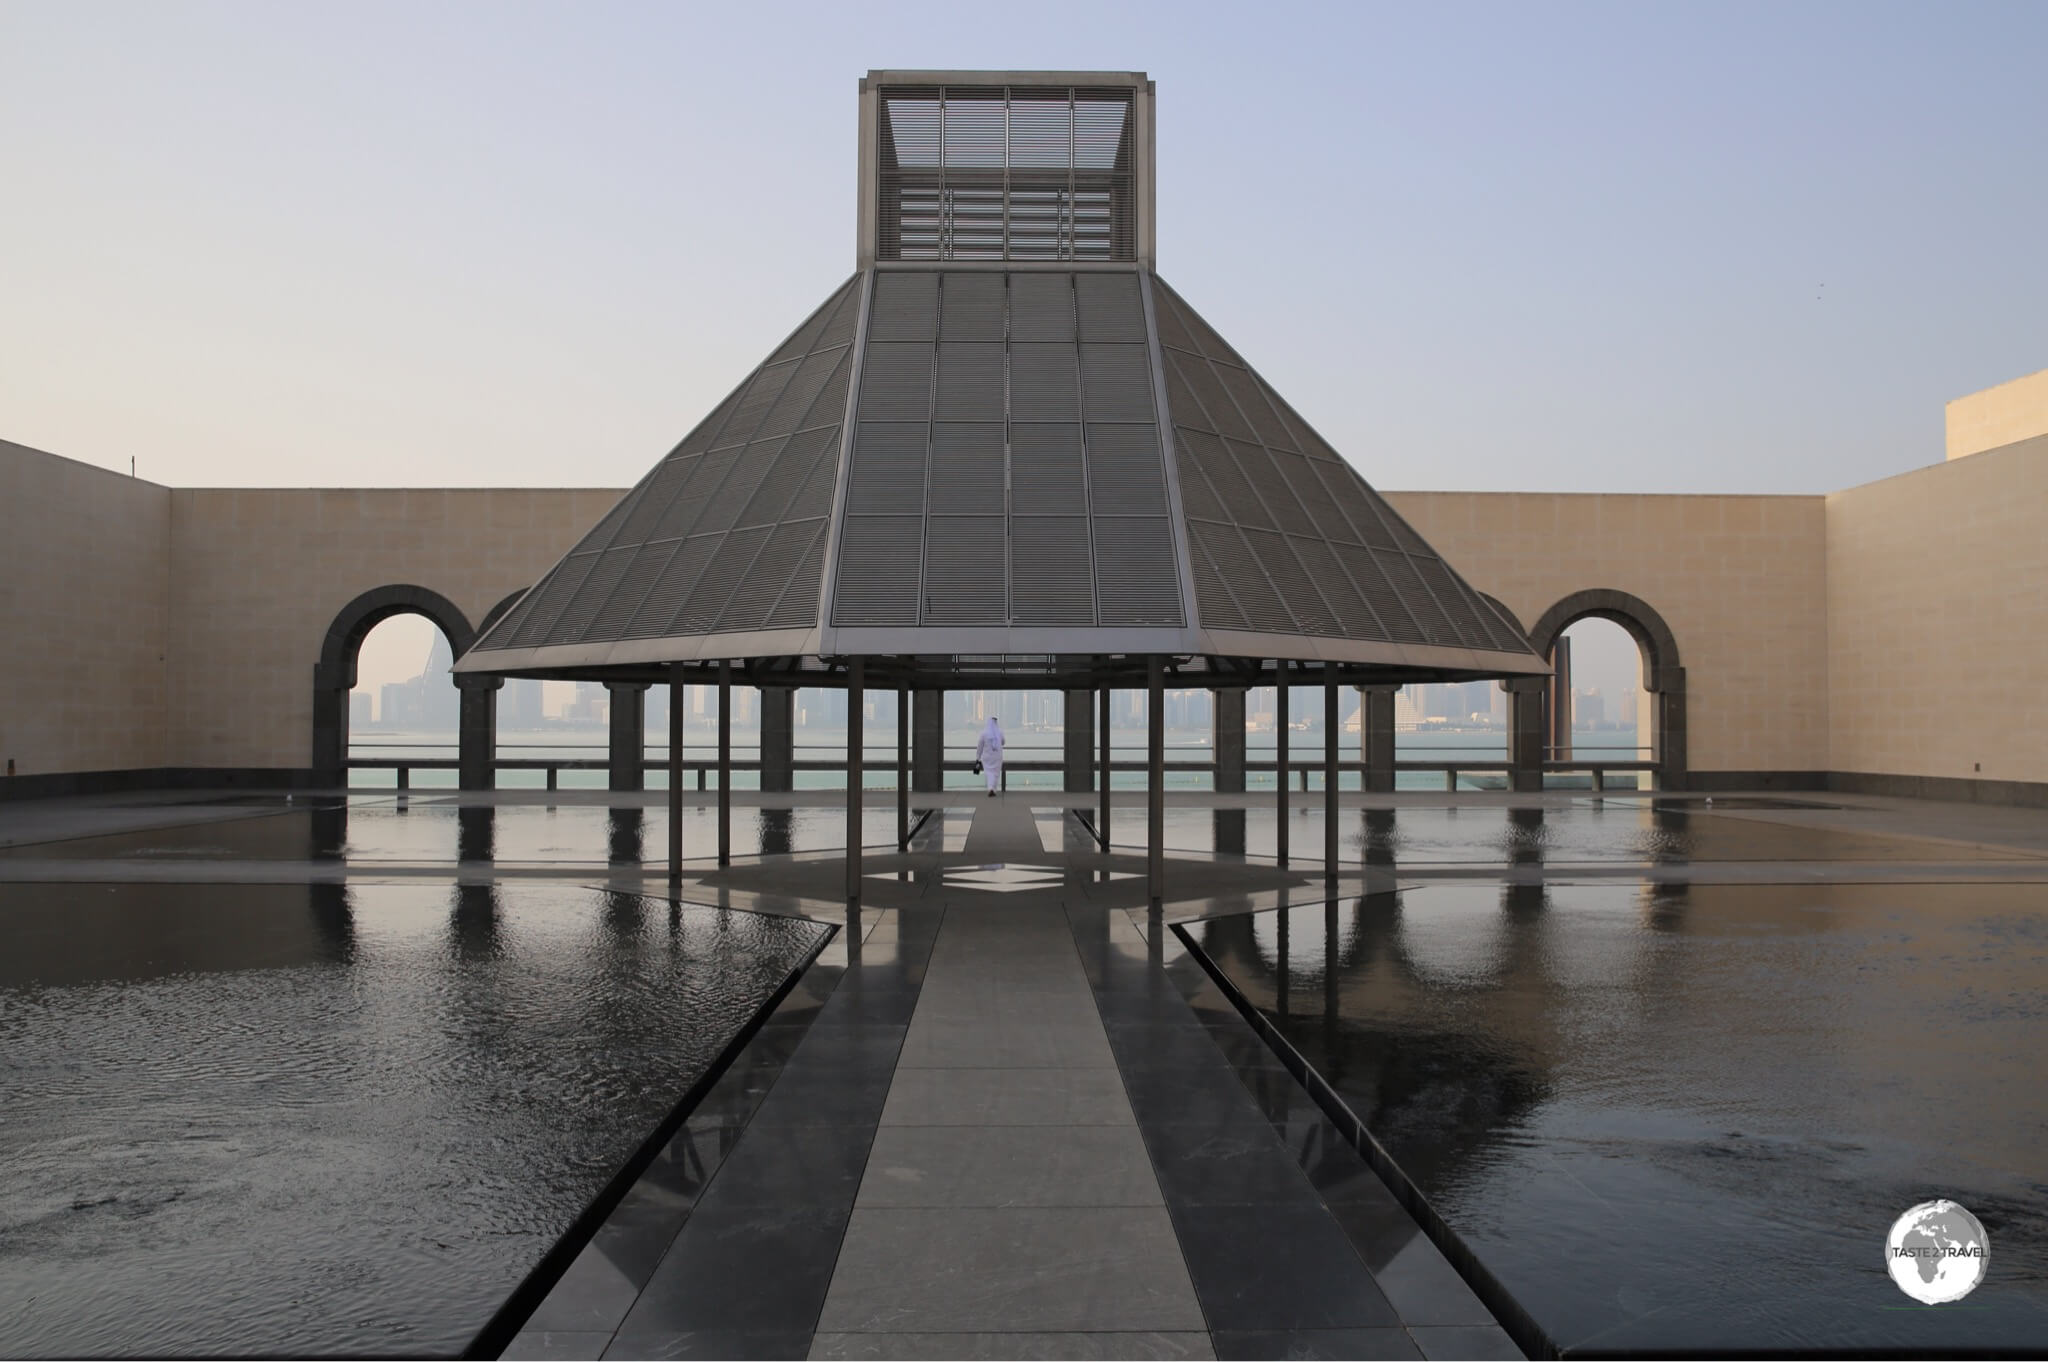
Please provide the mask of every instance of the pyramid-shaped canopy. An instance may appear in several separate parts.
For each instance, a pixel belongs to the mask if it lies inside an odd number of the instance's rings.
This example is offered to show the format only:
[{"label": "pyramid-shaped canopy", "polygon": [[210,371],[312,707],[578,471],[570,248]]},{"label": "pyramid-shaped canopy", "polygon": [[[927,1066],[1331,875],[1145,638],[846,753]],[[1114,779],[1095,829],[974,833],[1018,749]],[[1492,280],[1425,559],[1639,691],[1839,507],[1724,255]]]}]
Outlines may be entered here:
[{"label": "pyramid-shaped canopy", "polygon": [[1175,293],[1144,267],[951,266],[871,267],[843,286],[469,651],[458,672],[577,673],[716,659],[1167,655],[1339,662],[1351,674],[1474,676],[1547,673],[1515,623],[1467,584]]}]

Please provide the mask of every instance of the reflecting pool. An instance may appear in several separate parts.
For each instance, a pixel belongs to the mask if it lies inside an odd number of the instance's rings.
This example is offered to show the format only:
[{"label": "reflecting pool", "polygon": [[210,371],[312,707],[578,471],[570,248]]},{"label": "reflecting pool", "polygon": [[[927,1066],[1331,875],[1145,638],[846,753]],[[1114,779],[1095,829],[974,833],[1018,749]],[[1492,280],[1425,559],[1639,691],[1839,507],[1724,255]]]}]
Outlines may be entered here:
[{"label": "reflecting pool", "polygon": [[[2048,885],[1974,884],[1963,886],[1458,885],[1190,923],[1185,933],[1333,1087],[1448,1226],[1556,1346],[1572,1354],[1887,1349],[2048,1351],[2048,1091],[2040,1075],[2048,1028]],[[1918,1307],[1888,1280],[1882,1253],[1887,1228],[1907,1207],[1939,1197],[1960,1201],[1986,1224],[1991,1252],[1984,1284],[1956,1306]]]},{"label": "reflecting pool", "polygon": [[0,1167],[0,1356],[457,1354],[766,1001],[830,934],[822,924],[563,886],[247,885],[0,885]]},{"label": "reflecting pool", "polygon": [[[0,848],[0,859],[113,860],[264,860],[410,864],[492,860],[499,863],[586,864],[665,862],[668,854],[666,811],[663,807],[580,805],[459,805],[452,800],[327,801],[321,807],[283,809],[262,815]],[[845,815],[841,809],[738,807],[732,811],[732,852],[741,856],[843,849]],[[716,855],[716,810],[691,806],[683,812],[683,842],[686,859]],[[868,847],[893,848],[897,819],[893,808],[863,809],[862,839]]]}]

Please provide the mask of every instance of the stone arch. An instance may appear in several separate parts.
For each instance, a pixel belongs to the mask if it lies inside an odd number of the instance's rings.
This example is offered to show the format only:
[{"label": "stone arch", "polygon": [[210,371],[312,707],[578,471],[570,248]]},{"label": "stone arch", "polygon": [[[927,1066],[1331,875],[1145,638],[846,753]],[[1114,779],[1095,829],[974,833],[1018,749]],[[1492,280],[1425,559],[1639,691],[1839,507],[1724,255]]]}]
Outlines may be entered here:
[{"label": "stone arch", "polygon": [[[1570,593],[1547,609],[1528,634],[1538,654],[1549,659],[1559,637],[1571,624],[1586,618],[1603,618],[1619,625],[1635,640],[1643,657],[1643,685],[1653,698],[1654,758],[1659,789],[1685,789],[1687,766],[1685,707],[1685,674],[1675,634],[1657,610],[1641,598],[1620,590],[1597,588]],[[1533,720],[1540,738],[1545,718],[1541,707],[1547,704],[1542,689],[1533,689],[1529,697],[1537,708]]]},{"label": "stone arch", "polygon": [[[340,609],[327,629],[314,670],[312,765],[316,785],[345,787],[348,743],[348,697],[356,682],[359,648],[372,627],[397,614],[414,613],[426,617],[443,632],[458,657],[474,643],[477,634],[460,608],[439,593],[415,585],[393,584],[363,592]],[[459,748],[462,788],[488,788],[491,752],[487,745],[479,754],[472,751],[473,710],[483,709],[482,718],[493,720],[495,677],[478,686],[462,685]],[[494,723],[485,723],[486,733],[494,729]]]}]

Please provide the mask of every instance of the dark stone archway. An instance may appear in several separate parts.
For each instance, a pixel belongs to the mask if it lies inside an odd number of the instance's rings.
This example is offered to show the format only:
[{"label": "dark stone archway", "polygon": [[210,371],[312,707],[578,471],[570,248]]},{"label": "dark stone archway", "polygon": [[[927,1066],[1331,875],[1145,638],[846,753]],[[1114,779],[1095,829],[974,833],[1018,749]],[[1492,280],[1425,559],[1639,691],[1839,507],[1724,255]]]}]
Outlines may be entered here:
[{"label": "dark stone archway", "polygon": [[[315,784],[325,787],[345,787],[350,692],[356,683],[359,648],[371,628],[397,614],[420,614],[435,624],[448,639],[454,656],[459,657],[475,642],[476,633],[459,607],[431,589],[409,585],[388,585],[362,593],[337,612],[326,633],[314,671],[312,762]],[[458,743],[459,783],[462,789],[491,789],[495,739],[495,697],[501,678],[456,678],[461,693]]]},{"label": "dark stone archway", "polygon": [[[1602,618],[1620,625],[1635,640],[1643,655],[1643,686],[1654,698],[1653,737],[1657,784],[1660,789],[1677,790],[1686,788],[1687,765],[1685,673],[1675,635],[1654,606],[1626,592],[1610,589],[1590,589],[1572,593],[1552,605],[1527,633],[1538,654],[1548,659],[1558,639],[1570,625],[1585,618]],[[1510,683],[1513,724],[1514,788],[1541,789],[1543,738],[1548,729],[1547,688],[1540,678]]]}]

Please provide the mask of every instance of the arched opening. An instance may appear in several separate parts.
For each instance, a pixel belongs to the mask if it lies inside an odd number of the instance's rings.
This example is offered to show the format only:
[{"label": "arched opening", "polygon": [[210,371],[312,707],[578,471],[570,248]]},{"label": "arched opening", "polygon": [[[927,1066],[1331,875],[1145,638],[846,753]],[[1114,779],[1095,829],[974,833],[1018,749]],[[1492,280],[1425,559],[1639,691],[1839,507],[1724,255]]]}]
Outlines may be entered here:
[{"label": "arched opening", "polygon": [[[1531,710],[1516,724],[1530,754],[1540,749],[1542,781],[1553,784],[1617,783],[1632,788],[1684,789],[1686,772],[1684,672],[1674,634],[1653,606],[1627,593],[1610,590],[1579,591],[1552,606],[1530,631],[1531,643],[1554,665],[1551,679],[1524,692]],[[1616,771],[1593,776],[1593,768],[1632,760],[1650,764],[1647,772]]]},{"label": "arched opening", "polygon": [[[369,789],[457,787],[461,695],[452,677],[453,647],[445,632],[427,615],[401,611],[381,619],[365,633],[356,653],[355,682],[349,693],[348,787]],[[389,760],[390,766],[364,764]]]},{"label": "arched opening", "polygon": [[[440,594],[418,586],[391,585],[364,592],[341,609],[328,628],[314,670],[312,768],[316,784],[339,789],[349,784],[352,719],[359,703],[354,700],[363,645],[377,627],[396,616],[423,616],[428,629],[439,632],[451,660],[467,649],[476,636],[464,612]],[[444,683],[457,692],[455,731],[457,782],[464,788],[489,788],[493,706],[497,682],[486,678],[457,687],[443,667],[438,682],[427,674],[420,694],[428,694],[427,686]],[[419,642],[431,640],[415,626],[403,626],[389,637],[389,665],[403,671],[408,654]],[[412,677],[373,676],[371,719],[376,718],[384,684],[418,681],[432,669],[431,659],[422,657]],[[377,739],[391,736],[378,725]]]}]

